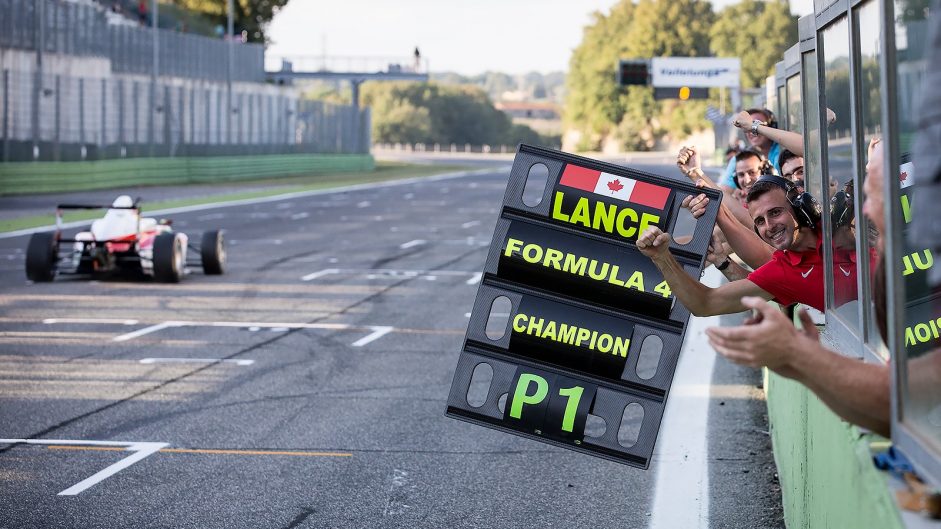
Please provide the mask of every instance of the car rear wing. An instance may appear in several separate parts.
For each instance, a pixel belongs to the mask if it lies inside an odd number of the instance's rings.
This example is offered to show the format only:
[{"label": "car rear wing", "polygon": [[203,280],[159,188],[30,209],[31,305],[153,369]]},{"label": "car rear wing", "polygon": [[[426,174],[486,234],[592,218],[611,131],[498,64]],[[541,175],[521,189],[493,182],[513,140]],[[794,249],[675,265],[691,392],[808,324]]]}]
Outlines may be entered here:
[{"label": "car rear wing", "polygon": [[100,209],[137,210],[139,213],[141,198],[137,196],[134,200],[131,206],[96,205],[92,204],[79,204],[67,203],[56,205],[56,227],[60,232],[63,228],[63,210],[96,210]]}]

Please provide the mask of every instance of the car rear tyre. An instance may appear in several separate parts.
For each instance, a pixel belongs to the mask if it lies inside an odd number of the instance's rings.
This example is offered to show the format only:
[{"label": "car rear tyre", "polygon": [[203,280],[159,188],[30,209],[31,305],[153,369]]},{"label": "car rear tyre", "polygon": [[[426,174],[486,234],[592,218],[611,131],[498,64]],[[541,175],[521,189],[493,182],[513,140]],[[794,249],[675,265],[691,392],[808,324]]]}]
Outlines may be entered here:
[{"label": "car rear tyre", "polygon": [[175,233],[161,233],[155,238],[153,246],[153,264],[154,276],[157,281],[174,283],[179,282],[183,274],[185,264],[182,241]]},{"label": "car rear tyre", "polygon": [[36,233],[31,236],[28,245],[26,259],[26,272],[27,278],[35,282],[45,282],[52,281],[56,275],[58,260],[58,243],[56,239],[56,234],[52,232]]},{"label": "car rear tyre", "polygon": [[226,255],[223,230],[212,230],[203,233],[200,249],[202,266],[205,274],[210,275],[216,275],[223,274],[225,265]]}]

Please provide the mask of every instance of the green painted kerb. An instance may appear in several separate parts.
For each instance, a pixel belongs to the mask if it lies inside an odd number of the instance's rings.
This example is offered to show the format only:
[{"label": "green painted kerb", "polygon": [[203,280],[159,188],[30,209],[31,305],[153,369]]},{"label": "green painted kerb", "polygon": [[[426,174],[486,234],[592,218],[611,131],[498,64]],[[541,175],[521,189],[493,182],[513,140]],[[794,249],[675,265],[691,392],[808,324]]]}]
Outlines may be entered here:
[{"label": "green painted kerb", "polygon": [[75,162],[21,162],[0,164],[0,194],[8,195],[101,189],[121,186],[214,183],[328,173],[371,171],[376,166],[373,157],[368,154],[352,155],[334,154],[290,154],[276,155],[164,158],[141,158]]},{"label": "green painted kerb", "polygon": [[859,429],[843,421],[803,385],[765,370],[765,384],[775,459],[780,480],[786,525],[789,529],[820,528],[887,529],[904,529],[895,501],[886,486],[886,476],[874,467],[869,445],[880,437],[861,433]]}]

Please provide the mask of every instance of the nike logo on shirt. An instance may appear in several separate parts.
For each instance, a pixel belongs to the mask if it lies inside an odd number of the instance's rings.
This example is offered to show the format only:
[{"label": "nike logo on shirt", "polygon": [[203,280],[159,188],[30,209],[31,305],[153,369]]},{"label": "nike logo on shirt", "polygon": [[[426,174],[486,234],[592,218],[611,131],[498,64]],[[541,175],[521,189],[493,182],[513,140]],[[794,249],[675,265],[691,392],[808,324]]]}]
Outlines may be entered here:
[{"label": "nike logo on shirt", "polygon": [[844,270],[842,266],[839,266],[840,271],[845,275],[843,276],[849,277],[851,273],[851,271],[848,271]]},{"label": "nike logo on shirt", "polygon": [[810,266],[812,267],[806,272],[802,272],[801,274],[803,278],[807,278],[813,270],[815,265],[814,266]]}]

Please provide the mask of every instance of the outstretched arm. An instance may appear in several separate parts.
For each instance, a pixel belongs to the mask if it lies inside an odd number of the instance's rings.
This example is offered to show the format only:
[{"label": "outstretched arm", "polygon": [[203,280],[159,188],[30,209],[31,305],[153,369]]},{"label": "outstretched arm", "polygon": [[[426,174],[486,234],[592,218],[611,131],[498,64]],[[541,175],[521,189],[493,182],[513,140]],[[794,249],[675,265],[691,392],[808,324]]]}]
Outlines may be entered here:
[{"label": "outstretched arm", "polygon": [[[773,249],[760,238],[753,230],[754,225],[749,216],[750,227],[746,227],[740,220],[736,218],[731,210],[726,207],[724,199],[717,216],[717,223],[732,250],[749,266],[756,269],[771,260]],[[681,206],[689,208],[694,218],[698,218],[704,213],[709,202],[709,198],[702,194],[697,196],[685,198]]]},{"label": "outstretched arm", "polygon": [[781,375],[804,384],[835,412],[846,420],[888,437],[890,429],[890,391],[888,366],[866,363],[860,360],[841,355],[822,346],[815,326],[805,310],[800,313],[802,329],[796,329],[782,312],[759,298],[749,297],[741,300],[744,306],[755,310],[756,314],[746,325],[734,327],[714,327],[706,330],[711,345],[721,354],[733,362],[754,367],[766,366]]},{"label": "outstretched arm", "polygon": [[771,300],[773,296],[747,279],[734,281],[715,288],[711,288],[690,277],[669,251],[670,235],[655,227],[650,227],[637,239],[637,247],[644,255],[648,256],[662,273],[673,294],[696,316],[707,316],[740,312],[746,309],[740,300],[744,296],[755,296]]},{"label": "outstretched arm", "polygon": [[[800,134],[783,129],[779,129],[763,125],[758,125],[757,130],[758,134],[768,138],[797,155],[803,157],[804,153],[803,138]],[[735,117],[732,122],[734,126],[744,130],[751,130],[752,124],[752,117],[745,111],[741,111]]]}]

